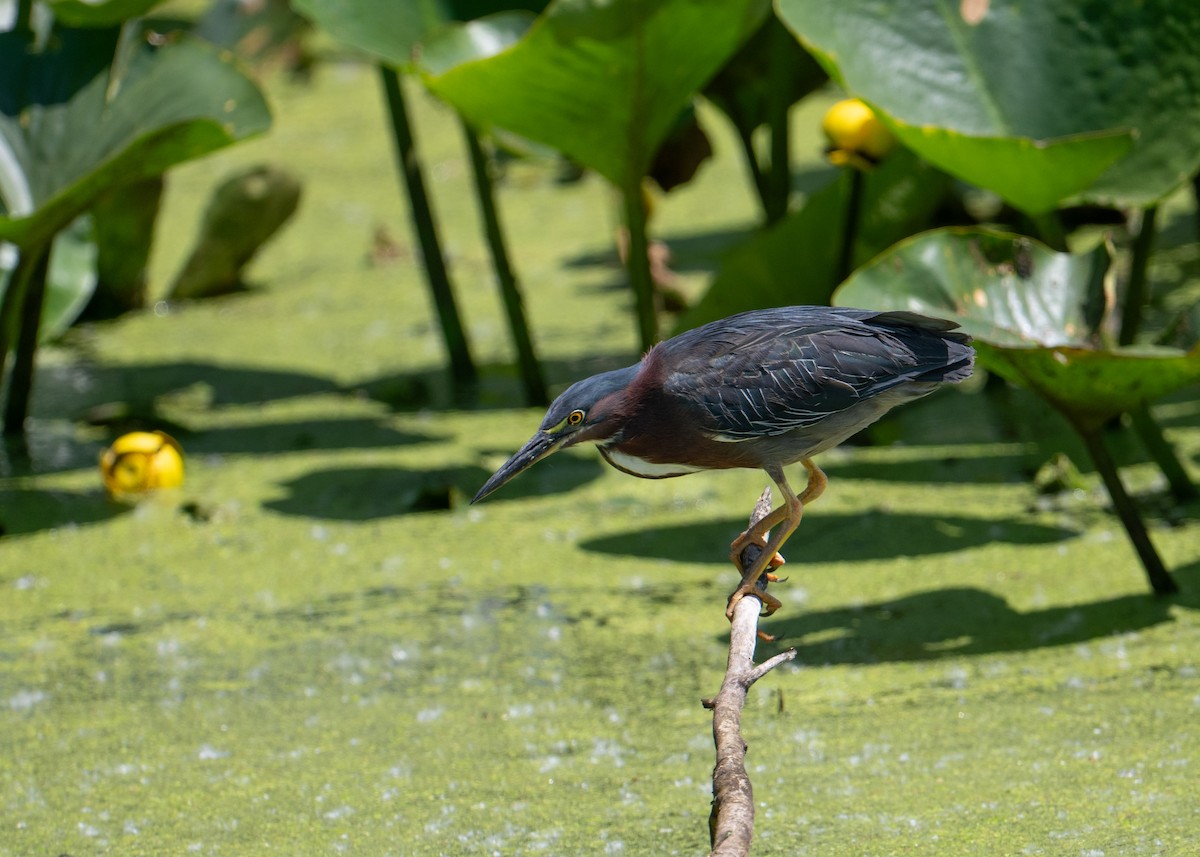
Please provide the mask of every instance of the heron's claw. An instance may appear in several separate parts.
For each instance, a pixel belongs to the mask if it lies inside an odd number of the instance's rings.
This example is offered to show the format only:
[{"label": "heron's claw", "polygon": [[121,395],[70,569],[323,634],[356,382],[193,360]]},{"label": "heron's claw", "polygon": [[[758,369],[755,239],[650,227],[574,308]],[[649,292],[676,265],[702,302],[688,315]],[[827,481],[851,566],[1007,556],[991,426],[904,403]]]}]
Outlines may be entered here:
[{"label": "heron's claw", "polygon": [[735,608],[738,602],[747,595],[754,595],[763,602],[763,610],[759,615],[764,617],[772,614],[782,606],[782,602],[765,591],[760,589],[752,582],[743,582],[729,597],[726,612],[727,619],[732,620]]}]

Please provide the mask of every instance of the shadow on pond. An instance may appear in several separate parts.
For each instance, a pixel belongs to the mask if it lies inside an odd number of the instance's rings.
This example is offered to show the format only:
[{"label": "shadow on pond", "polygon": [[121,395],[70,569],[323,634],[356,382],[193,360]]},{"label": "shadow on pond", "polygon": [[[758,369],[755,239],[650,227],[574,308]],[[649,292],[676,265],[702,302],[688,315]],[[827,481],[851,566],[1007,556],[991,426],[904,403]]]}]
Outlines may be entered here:
[{"label": "shadow on pond", "polygon": [[309,450],[374,449],[441,441],[444,437],[398,430],[369,417],[344,419],[330,418],[326,419],[310,419],[220,428],[185,434],[181,440],[186,440],[188,453],[267,454]]},{"label": "shadow on pond", "polygon": [[972,588],[947,588],[869,604],[807,613],[763,622],[763,630],[780,638],[774,647],[796,647],[799,662],[811,665],[926,660],[948,657],[1016,651],[1071,644],[1142,630],[1173,620],[1172,606],[1200,609],[1200,562],[1173,572],[1184,593],[1165,599],[1145,592],[1097,602],[1025,611],[1016,610],[1004,599],[991,592]]},{"label": "shadow on pond", "polygon": [[434,580],[408,586],[383,586],[331,593],[322,597],[272,609],[253,611],[254,621],[295,622],[333,627],[359,627],[372,621],[369,614],[378,610],[387,611],[389,623],[402,622],[406,619],[420,619],[423,623],[425,616],[437,617],[432,629],[447,624],[448,604],[461,605],[462,614],[494,619],[505,614],[527,614],[545,616],[548,590],[537,585],[511,587],[506,590],[464,600],[462,590],[449,582]]},{"label": "shadow on pond", "polygon": [[[39,391],[52,407],[61,400],[64,412],[121,402],[133,415],[153,415],[156,401],[168,396],[194,400],[196,407],[248,405],[311,396],[338,395],[370,398],[398,412],[427,408],[503,409],[524,407],[522,384],[515,366],[509,363],[480,365],[481,382],[477,386],[455,393],[442,366],[429,366],[343,384],[311,373],[193,361],[140,365],[112,365],[81,363],[49,368],[39,375]],[[612,352],[541,361],[543,373],[556,390],[584,377],[637,362],[636,353]]]},{"label": "shadow on pond", "polygon": [[[999,484],[1012,482],[1025,466],[1030,457],[1025,451],[992,454],[984,456],[955,456],[947,443],[929,451],[928,457],[917,458],[913,457],[892,461],[862,461],[851,457],[821,463],[822,468],[831,481],[848,478],[913,483]],[[798,483],[803,476],[803,471],[799,471]]]},{"label": "shadow on pond", "polygon": [[25,535],[49,529],[87,525],[102,522],[131,511],[131,507],[110,500],[104,491],[98,487],[95,491],[38,490],[19,488],[0,488],[0,539],[9,536]]},{"label": "shadow on pond", "polygon": [[[483,382],[456,401],[443,372],[439,367],[386,375],[346,385],[309,373],[191,361],[144,365],[99,365],[82,362],[49,367],[39,373],[39,411],[53,415],[24,444],[21,438],[0,443],[0,476],[48,473],[94,467],[101,446],[124,432],[162,430],[178,438],[189,452],[236,454],[387,447],[445,440],[444,437],[388,427],[386,420],[367,417],[306,419],[204,429],[194,428],[181,412],[205,413],[224,406],[243,406],[304,397],[333,397],[330,408],[338,409],[337,399],[377,401],[397,413],[433,407],[454,407],[477,411],[525,408],[521,384],[514,367],[503,365],[483,367]],[[567,385],[570,381],[632,362],[632,355],[600,354],[543,363],[547,376]],[[106,439],[79,440],[75,420],[105,429]],[[538,418],[530,417],[530,433],[536,428]]]},{"label": "shadow on pond", "polygon": [[[806,518],[782,552],[793,563],[811,564],[885,559],[898,556],[947,553],[999,541],[1022,544],[1048,544],[1077,536],[1074,530],[1027,522],[951,515],[925,515],[874,510],[863,513],[812,515]],[[597,552],[692,562],[728,563],[729,544],[747,526],[743,517],[624,532],[583,541],[579,547]]]},{"label": "shadow on pond", "polygon": [[204,398],[212,405],[230,405],[251,404],[305,396],[341,392],[334,380],[306,373],[203,362],[184,361],[172,363],[137,365],[100,365],[64,366],[59,371],[63,378],[47,378],[48,383],[60,382],[71,385],[73,372],[86,377],[88,398],[95,401],[149,402],[157,398],[202,385]]},{"label": "shadow on pond", "polygon": [[314,450],[380,449],[443,441],[446,437],[395,428],[378,419],[366,417],[301,419],[196,430],[148,417],[125,419],[110,426],[104,439],[81,440],[69,424],[56,431],[43,431],[28,444],[0,441],[0,476],[41,474],[95,468],[102,448],[121,434],[131,431],[165,431],[181,443],[186,456],[248,454],[257,456]]},{"label": "shadow on pond", "polygon": [[[514,363],[479,365],[480,379],[477,385],[455,392],[442,368],[396,374],[383,375],[348,385],[344,392],[362,395],[385,405],[393,411],[400,412],[421,407],[460,409],[474,411],[503,410],[519,410],[527,407],[522,381]],[[631,352],[592,353],[560,359],[544,359],[540,361],[551,399],[573,382],[601,372],[630,365],[638,360],[638,354]],[[531,434],[537,423],[536,418],[530,425]]]},{"label": "shadow on pond", "polygon": [[[366,467],[317,470],[283,484],[289,496],[263,504],[267,508],[284,514],[324,519],[362,521],[465,506],[492,473],[478,464],[416,470],[393,467]],[[600,475],[600,463],[573,456],[560,456],[559,465],[549,478],[531,473],[507,486],[488,502],[495,502],[572,491]]]}]

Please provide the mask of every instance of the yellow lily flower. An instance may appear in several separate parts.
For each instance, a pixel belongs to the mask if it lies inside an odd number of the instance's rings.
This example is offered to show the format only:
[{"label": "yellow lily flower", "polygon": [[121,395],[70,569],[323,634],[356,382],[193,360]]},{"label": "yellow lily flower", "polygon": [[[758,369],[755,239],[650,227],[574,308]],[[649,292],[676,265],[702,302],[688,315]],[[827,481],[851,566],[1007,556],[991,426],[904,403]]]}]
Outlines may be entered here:
[{"label": "yellow lily flower", "polygon": [[128,433],[118,438],[100,456],[100,469],[104,484],[111,497],[118,498],[145,493],[156,489],[175,487],[182,483],[184,473],[182,449],[176,440],[162,431]]}]

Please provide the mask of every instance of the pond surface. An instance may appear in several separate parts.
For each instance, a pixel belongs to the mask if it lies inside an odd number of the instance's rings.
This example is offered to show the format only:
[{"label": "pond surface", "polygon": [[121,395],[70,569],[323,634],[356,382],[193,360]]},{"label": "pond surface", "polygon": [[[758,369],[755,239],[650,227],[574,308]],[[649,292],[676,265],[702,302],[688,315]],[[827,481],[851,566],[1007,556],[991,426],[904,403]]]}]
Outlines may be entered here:
[{"label": "pond surface", "polygon": [[[407,236],[371,69],[322,65],[311,91],[273,81],[279,123],[271,137],[173,175],[153,274],[161,287],[184,255],[202,198],[224,170],[267,158],[307,177],[301,216],[255,266],[251,293],[90,326],[43,355],[28,454],[9,453],[0,475],[0,854],[703,854],[706,850],[712,752],[709,715],[698,701],[718,690],[726,653],[725,597],[736,581],[723,557],[765,482],[763,474],[733,472],[646,483],[609,470],[590,449],[548,459],[477,508],[465,501],[539,421],[520,401],[452,121],[424,100],[418,113],[473,341],[486,368],[480,407],[448,407],[425,293],[412,257],[382,268],[364,263],[376,223]],[[1155,522],[1151,534],[1185,590],[1177,600],[1153,600],[1119,525],[1095,493],[1039,505],[1027,474],[1065,441],[1050,416],[1019,395],[1006,416],[1031,428],[1013,439],[985,395],[958,391],[911,406],[861,446],[826,455],[830,487],[789,544],[782,610],[764,624],[800,654],[753,688],[744,720],[757,796],[756,854],[1185,854],[1200,823],[1195,791],[1200,715],[1200,527],[1194,507]],[[633,324],[609,258],[608,191],[597,179],[561,188],[543,170],[515,168],[503,198],[536,332],[555,385],[633,359]],[[177,427],[188,460],[185,486],[129,507],[104,498],[94,461],[111,433],[75,421],[91,407],[114,401],[150,408]],[[731,156],[655,215],[668,238],[743,229],[754,215]],[[1200,402],[1191,391],[1160,411],[1185,462],[1200,457]],[[1134,490],[1154,497],[1157,477],[1133,447],[1122,448]]]}]

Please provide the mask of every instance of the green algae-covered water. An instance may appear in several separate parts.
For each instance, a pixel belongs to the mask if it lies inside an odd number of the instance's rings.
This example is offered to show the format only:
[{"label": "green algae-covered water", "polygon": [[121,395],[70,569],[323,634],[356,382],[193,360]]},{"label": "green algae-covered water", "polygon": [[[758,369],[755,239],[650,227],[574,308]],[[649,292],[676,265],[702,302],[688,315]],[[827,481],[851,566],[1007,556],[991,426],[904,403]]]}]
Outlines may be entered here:
[{"label": "green algae-covered water", "polygon": [[[700,854],[706,851],[712,744],[701,698],[717,691],[725,661],[724,597],[736,581],[723,557],[766,479],[739,471],[655,482],[628,479],[585,450],[547,460],[477,508],[465,500],[537,424],[539,413],[521,407],[453,121],[418,95],[416,104],[439,216],[477,357],[486,367],[480,408],[457,411],[439,390],[441,353],[404,219],[372,70],[350,64],[320,66],[311,89],[272,83],[278,125],[270,137],[173,174],[152,275],[160,290],[177,269],[212,182],[232,167],[272,159],[305,177],[301,215],[252,268],[252,292],[82,328],[42,356],[29,454],[4,459],[0,495],[0,855],[43,854]],[[1153,538],[1185,590],[1176,600],[1151,599],[1132,550],[1098,495],[1038,502],[1028,472],[1066,443],[1053,417],[1019,394],[1001,414],[977,391],[956,391],[913,405],[875,432],[876,444],[825,455],[831,486],[790,543],[783,609],[764,624],[800,653],[752,690],[744,721],[758,812],[755,854],[1184,854],[1194,847],[1200,706],[1200,527],[1195,506],[1151,516]],[[547,168],[512,167],[501,198],[538,343],[555,384],[633,360],[633,326],[609,255],[613,202],[598,179],[560,187]],[[131,507],[104,498],[94,460],[111,434],[76,421],[90,407],[116,400],[171,421],[188,457],[185,486]],[[754,219],[733,146],[718,134],[718,162],[657,208],[655,229],[677,245],[686,290],[702,282],[709,247]],[[1192,390],[1158,411],[1186,463],[1200,457],[1200,401]],[[1162,489],[1133,446],[1121,450],[1133,489],[1152,500]],[[374,229],[385,226],[403,250],[391,264],[367,264]]]}]

